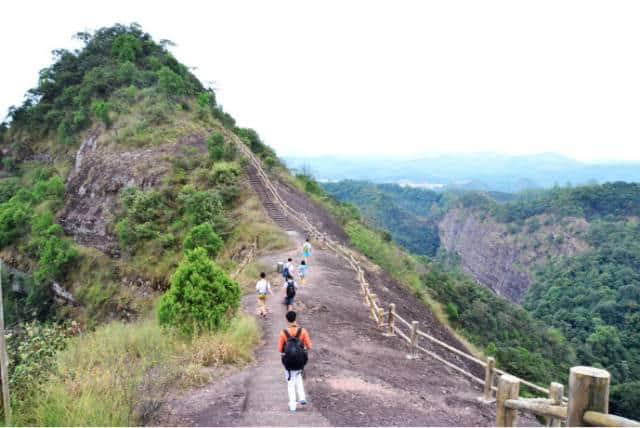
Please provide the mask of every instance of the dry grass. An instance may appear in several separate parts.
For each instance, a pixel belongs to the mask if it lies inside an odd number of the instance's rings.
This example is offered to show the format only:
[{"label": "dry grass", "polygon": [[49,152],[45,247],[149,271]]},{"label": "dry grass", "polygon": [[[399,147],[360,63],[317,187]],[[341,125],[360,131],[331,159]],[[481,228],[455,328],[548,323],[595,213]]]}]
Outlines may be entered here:
[{"label": "dry grass", "polygon": [[170,390],[174,390],[176,384],[185,387],[201,386],[211,381],[207,368],[231,364],[242,365],[252,360],[254,347],[259,341],[259,329],[254,319],[241,315],[234,319],[227,330],[213,333],[205,333],[191,339],[182,338],[171,331],[160,328],[154,318],[130,324],[115,322],[100,327],[94,331],[73,339],[67,350],[60,353],[57,358],[58,370],[45,384],[32,402],[25,405],[16,412],[17,425],[66,426],[130,426],[148,421],[153,411],[158,408]]}]

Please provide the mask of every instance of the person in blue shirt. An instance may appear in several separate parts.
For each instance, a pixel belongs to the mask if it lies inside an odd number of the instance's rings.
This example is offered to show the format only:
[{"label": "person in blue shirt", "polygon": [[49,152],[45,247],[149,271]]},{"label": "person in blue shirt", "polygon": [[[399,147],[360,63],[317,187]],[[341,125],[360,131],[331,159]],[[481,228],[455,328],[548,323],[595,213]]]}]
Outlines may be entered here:
[{"label": "person in blue shirt", "polygon": [[308,267],[305,260],[302,260],[298,268],[299,275],[300,281],[300,285],[304,285],[305,278],[307,273]]}]

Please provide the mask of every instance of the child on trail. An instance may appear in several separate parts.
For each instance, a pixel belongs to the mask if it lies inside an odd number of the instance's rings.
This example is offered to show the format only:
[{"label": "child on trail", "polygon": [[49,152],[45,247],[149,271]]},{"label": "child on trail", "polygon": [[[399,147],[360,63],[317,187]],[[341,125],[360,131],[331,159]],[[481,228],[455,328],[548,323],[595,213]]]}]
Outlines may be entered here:
[{"label": "child on trail", "polygon": [[270,284],[266,278],[265,272],[261,272],[260,276],[260,280],[256,284],[256,290],[258,294],[258,315],[263,318],[266,318],[268,311],[266,306],[267,294],[273,294]]},{"label": "child on trail", "polygon": [[287,311],[291,311],[293,309],[293,305],[295,296],[297,290],[297,286],[292,276],[290,274],[286,279],[282,287],[285,288],[285,304],[287,307]]},{"label": "child on trail", "polygon": [[293,276],[293,267],[292,258],[288,258],[288,260],[284,265],[282,275],[283,273],[283,278],[286,280],[288,276]]},{"label": "child on trail", "polygon": [[302,260],[298,268],[300,280],[300,285],[304,285],[304,282],[306,275],[308,267],[305,260]]},{"label": "child on trail", "polygon": [[298,403],[305,406],[307,403],[303,383],[303,371],[308,359],[308,353],[311,349],[312,345],[309,334],[306,329],[298,327],[296,321],[296,312],[290,311],[285,315],[289,326],[279,334],[278,350],[281,354],[287,380],[288,398],[288,407],[291,412],[295,412]]},{"label": "child on trail", "polygon": [[306,261],[310,258],[311,254],[311,245],[309,241],[309,239],[308,237],[303,245],[303,257],[305,260]]}]

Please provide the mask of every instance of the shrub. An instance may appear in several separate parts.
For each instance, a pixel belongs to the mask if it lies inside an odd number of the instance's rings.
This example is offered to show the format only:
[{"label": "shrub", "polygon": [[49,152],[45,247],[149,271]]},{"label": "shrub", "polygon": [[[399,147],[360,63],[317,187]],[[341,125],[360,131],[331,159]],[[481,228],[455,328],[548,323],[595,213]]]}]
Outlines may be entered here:
[{"label": "shrub", "polygon": [[[0,180],[0,203],[4,203],[14,196],[20,188],[20,184],[18,178],[6,178]],[[3,158],[3,163],[6,158]]]},{"label": "shrub", "polygon": [[74,261],[78,255],[77,251],[72,247],[69,241],[56,236],[50,236],[44,241],[38,262],[38,267],[34,273],[34,277],[37,282],[41,284],[47,281],[52,281],[60,279],[65,273],[70,263]]},{"label": "shrub", "polygon": [[164,66],[157,72],[158,82],[158,87],[160,91],[169,96],[177,96],[184,95],[186,91],[185,85],[184,81],[181,76],[177,74],[168,67]]},{"label": "shrub", "polygon": [[35,322],[25,323],[21,332],[9,335],[7,343],[7,349],[9,357],[9,377],[13,401],[22,402],[35,394],[39,389],[45,379],[55,369],[55,357],[57,352],[65,348],[71,329],[71,325],[50,324],[52,325],[42,324]]},{"label": "shrub", "polygon": [[64,183],[60,176],[55,175],[46,180],[37,181],[34,186],[32,192],[33,198],[35,202],[39,202],[48,199],[62,199],[64,195],[65,189]]},{"label": "shrub", "polygon": [[18,168],[17,165],[15,158],[11,156],[7,156],[2,158],[2,166],[4,170],[10,173],[16,172]]},{"label": "shrub", "polygon": [[203,120],[210,111],[211,103],[211,95],[207,92],[202,92],[197,96],[198,112],[198,116]]},{"label": "shrub", "polygon": [[217,133],[213,133],[207,141],[207,145],[210,159],[214,161],[218,161],[223,159],[225,150],[224,147],[224,138],[221,134]]},{"label": "shrub", "polygon": [[73,143],[73,139],[71,135],[72,132],[70,124],[65,120],[64,120],[59,123],[57,130],[57,141],[61,144],[65,145],[69,145]]},{"label": "shrub", "polygon": [[209,257],[215,257],[223,247],[223,241],[214,231],[210,223],[204,223],[193,228],[187,235],[184,241],[183,247],[185,252],[192,250],[198,247],[202,247],[206,250]]},{"label": "shrub", "polygon": [[446,304],[446,312],[449,320],[453,321],[457,321],[459,318],[459,312],[457,307],[454,303],[450,302]]},{"label": "shrub", "polygon": [[224,220],[223,213],[223,204],[221,196],[217,192],[209,190],[207,191],[198,191],[187,185],[180,193],[179,198],[183,205],[185,214],[190,224],[195,225],[208,222],[215,226],[219,224]]},{"label": "shrub", "polygon": [[224,185],[228,185],[232,184],[236,182],[240,174],[239,169],[235,163],[225,162],[218,162],[211,168],[210,178],[213,184]]},{"label": "shrub", "polygon": [[158,318],[161,324],[175,327],[185,334],[195,334],[199,331],[211,331],[226,326],[239,306],[241,293],[239,285],[228,277],[225,272],[209,259],[205,248],[197,248],[186,253],[185,257],[172,277],[170,288],[161,298],[158,310]]},{"label": "shrub", "polygon": [[111,122],[109,115],[109,112],[111,108],[110,104],[108,102],[101,100],[95,100],[91,105],[91,109],[95,116],[104,123],[106,127],[110,126]]},{"label": "shrub", "polygon": [[119,66],[117,76],[118,74],[118,80],[123,84],[131,84],[134,80],[135,76],[137,72],[137,68],[131,61],[126,61]]},{"label": "shrub", "polygon": [[30,209],[27,205],[21,202],[18,202],[13,200],[0,204],[0,248],[12,244],[17,239],[25,233],[29,218]]}]

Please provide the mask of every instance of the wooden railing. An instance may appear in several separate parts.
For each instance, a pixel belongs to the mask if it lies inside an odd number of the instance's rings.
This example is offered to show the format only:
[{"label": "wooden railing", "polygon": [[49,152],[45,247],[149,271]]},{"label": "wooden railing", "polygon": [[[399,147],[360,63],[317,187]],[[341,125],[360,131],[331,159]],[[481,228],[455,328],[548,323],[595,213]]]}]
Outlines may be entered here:
[{"label": "wooden railing", "polygon": [[520,380],[510,375],[502,375],[499,381],[496,406],[496,425],[510,427],[517,426],[518,418],[518,411],[527,411],[539,416],[546,417],[550,426],[561,426],[562,421],[568,426],[609,426],[640,427],[640,422],[614,415],[608,413],[609,405],[609,393],[610,375],[608,371],[592,367],[578,366],[570,369],[568,404],[564,404],[559,398],[562,394],[563,384],[551,384],[555,395],[548,399],[523,398],[519,397]]},{"label": "wooden railing", "polygon": [[[494,402],[493,393],[496,392],[496,425],[501,426],[516,426],[518,410],[526,410],[538,415],[547,417],[549,426],[560,426],[565,419],[568,426],[582,425],[619,426],[640,426],[639,422],[608,414],[608,372],[601,370],[607,374],[606,407],[594,407],[584,401],[585,387],[580,383],[573,387],[570,379],[570,397],[563,396],[563,384],[551,383],[550,387],[546,388],[517,377],[495,367],[495,359],[491,357],[483,360],[454,347],[420,330],[418,321],[407,321],[398,314],[394,303],[390,303],[386,312],[376,294],[372,293],[356,254],[352,250],[333,240],[326,234],[319,231],[308,219],[304,213],[300,213],[289,206],[279,193],[262,167],[260,161],[235,134],[228,132],[227,137],[234,142],[256,170],[259,178],[289,219],[296,223],[309,235],[322,242],[330,249],[345,260],[356,273],[364,303],[368,308],[371,318],[385,336],[397,336],[407,342],[409,349],[407,358],[418,358],[418,353],[422,352],[483,387],[483,399],[487,402]],[[465,359],[482,367],[485,373],[484,379],[473,374],[466,368],[460,367],[421,345],[420,339]],[[519,390],[521,385],[537,393],[545,395],[549,398],[519,398]],[[571,369],[571,376],[583,369],[599,370],[591,368],[575,367]],[[499,379],[497,387],[494,382],[499,375]]]},{"label": "wooden railing", "polygon": [[232,275],[232,279],[236,280],[245,267],[252,261],[256,251],[257,247],[257,243],[255,242],[250,245],[249,250],[245,256],[242,260],[238,265],[235,271]]}]

